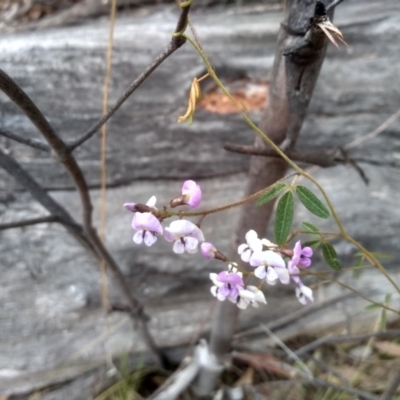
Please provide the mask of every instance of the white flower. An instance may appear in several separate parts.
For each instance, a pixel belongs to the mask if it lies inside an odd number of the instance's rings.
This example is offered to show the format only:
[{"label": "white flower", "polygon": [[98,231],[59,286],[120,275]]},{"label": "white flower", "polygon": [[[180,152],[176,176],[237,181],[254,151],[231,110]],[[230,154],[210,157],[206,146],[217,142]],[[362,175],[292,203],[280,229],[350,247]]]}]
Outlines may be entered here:
[{"label": "white flower", "polygon": [[245,289],[239,289],[239,294],[238,298],[237,305],[240,309],[245,309],[251,304],[252,306],[257,308],[259,306],[258,303],[262,303],[265,304],[267,303],[264,295],[262,291],[257,288],[257,287],[248,285]]},{"label": "white flower", "polygon": [[164,232],[164,236],[166,240],[170,242],[174,242],[173,251],[178,254],[181,254],[185,252],[185,250],[189,253],[193,254],[198,251],[197,247],[199,243],[205,241],[204,235],[200,229],[196,225],[189,221],[185,220],[176,220],[171,223],[169,227],[165,228]]},{"label": "white flower", "polygon": [[261,240],[262,244],[269,249],[277,249],[278,247],[278,245],[272,242],[265,238],[264,238],[262,239]]},{"label": "white flower", "polygon": [[262,243],[257,234],[254,230],[250,230],[246,233],[245,238],[247,243],[239,245],[238,249],[238,253],[241,257],[241,259],[245,262],[249,262],[249,261],[251,257],[254,252],[260,252],[262,249]]},{"label": "white flower", "polygon": [[295,290],[296,291],[296,295],[298,299],[301,304],[305,305],[314,301],[312,289],[304,285],[300,285],[302,286],[297,286]]},{"label": "white flower", "polygon": [[290,281],[290,275],[285,263],[283,259],[279,254],[269,250],[266,251],[256,252],[251,256],[250,261],[250,265],[256,268],[253,274],[260,279],[265,279],[269,284],[274,285],[278,279],[284,284],[288,284]]}]

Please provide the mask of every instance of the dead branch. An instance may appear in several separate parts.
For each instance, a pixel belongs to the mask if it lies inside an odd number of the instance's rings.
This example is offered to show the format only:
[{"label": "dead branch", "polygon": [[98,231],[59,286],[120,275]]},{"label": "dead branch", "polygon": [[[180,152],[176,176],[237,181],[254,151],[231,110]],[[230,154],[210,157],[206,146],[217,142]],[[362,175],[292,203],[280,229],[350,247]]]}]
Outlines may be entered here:
[{"label": "dead branch", "polygon": [[[302,152],[295,149],[289,149],[284,152],[288,157],[294,161],[302,162],[306,163],[320,166],[324,168],[331,167],[337,165],[337,161],[335,161],[334,156],[334,152],[326,151],[314,151]],[[275,152],[275,150],[268,148],[256,148],[252,146],[238,144],[227,142],[224,146],[225,150],[237,153],[250,155],[280,158],[280,155]]]},{"label": "dead branch", "polygon": [[79,138],[69,145],[69,150],[71,152],[94,135],[113,115],[134,92],[152,73],[157,67],[186,42],[186,39],[179,35],[185,28],[187,22],[187,18],[190,8],[190,4],[189,6],[183,7],[176,26],[175,31],[170,42],[164,50],[159,55],[132,83],[105,115]]},{"label": "dead branch", "polygon": [[59,218],[55,216],[49,215],[51,216],[48,216],[20,221],[8,223],[0,224],[0,231],[3,230],[28,226],[45,223],[56,222],[60,222]]},{"label": "dead branch", "polygon": [[334,0],[333,2],[326,7],[326,11],[328,12],[333,9],[344,1],[345,0]]},{"label": "dead branch", "polygon": [[133,83],[106,115],[93,127],[79,139],[69,146],[61,139],[39,109],[26,93],[22,90],[16,82],[0,69],[0,88],[25,114],[38,129],[50,146],[59,162],[61,162],[73,180],[80,196],[83,210],[83,225],[86,236],[92,247],[94,255],[101,258],[112,272],[117,283],[129,303],[131,316],[138,324],[144,340],[156,358],[159,365],[163,365],[165,361],[161,352],[156,345],[154,340],[147,327],[148,316],[144,312],[143,305],[133,294],[118,265],[104,246],[93,226],[92,219],[92,205],[88,188],[85,178],[78,164],[72,154],[73,150],[93,135],[118,109],[123,103],[157,67],[177,49],[185,43],[186,39],[181,36],[186,26],[191,3],[181,6],[181,12],[173,35],[169,45],[151,65]]},{"label": "dead branch", "polygon": [[356,341],[361,341],[366,340],[372,338],[377,338],[382,339],[395,337],[400,336],[400,330],[389,330],[385,331],[381,331],[358,335],[343,335],[326,337],[320,338],[302,347],[296,351],[296,355],[301,356],[307,353],[312,351],[321,346],[327,344],[342,343]]},{"label": "dead branch", "polygon": [[389,400],[393,399],[395,395],[400,384],[400,368],[398,367],[396,372],[395,374],[389,383],[384,393],[381,397],[380,400]]},{"label": "dead branch", "polygon": [[10,156],[6,154],[0,149],[0,166],[10,175],[23,187],[30,192],[33,198],[49,211],[52,217],[57,218],[66,228],[68,232],[72,235],[83,245],[91,251],[95,250],[88,240],[82,228],[63,207],[52,198],[31,176],[28,172],[21,167],[19,163]]},{"label": "dead branch", "polygon": [[29,146],[36,149],[50,153],[51,149],[47,144],[46,144],[37,139],[24,138],[7,130],[0,128],[0,135],[6,137],[15,141]]},{"label": "dead branch", "polygon": [[[142,304],[133,294],[127,282],[118,265],[109,253],[102,243],[92,223],[92,204],[87,184],[83,173],[72,154],[68,151],[68,147],[57,134],[53,128],[42,113],[26,93],[4,71],[0,69],[0,88],[25,114],[37,128],[51,147],[56,157],[63,165],[73,180],[80,196],[83,210],[83,225],[86,240],[90,242],[92,253],[95,257],[104,260],[107,266],[112,272],[115,280],[130,306],[131,316],[138,326],[144,340],[155,357],[159,365],[164,365],[163,357],[147,327],[148,318],[144,311]],[[10,167],[7,171],[15,177],[14,170],[17,168],[21,169],[16,161],[12,162],[8,159]],[[35,193],[39,190],[38,186],[35,181],[36,190]],[[28,175],[32,184],[33,179]],[[4,152],[3,159],[6,159]],[[28,186],[27,189],[33,188]]]}]

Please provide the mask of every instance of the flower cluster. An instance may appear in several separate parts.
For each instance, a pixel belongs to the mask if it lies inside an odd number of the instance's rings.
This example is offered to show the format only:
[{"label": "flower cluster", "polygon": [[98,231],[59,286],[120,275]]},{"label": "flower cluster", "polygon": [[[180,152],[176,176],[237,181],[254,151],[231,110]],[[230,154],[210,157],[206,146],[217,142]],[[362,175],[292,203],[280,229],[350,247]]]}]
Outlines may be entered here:
[{"label": "flower cluster", "polygon": [[[133,241],[138,244],[145,243],[148,247],[156,243],[158,235],[163,235],[168,242],[173,242],[173,251],[179,255],[185,252],[194,253],[198,251],[197,247],[200,242],[204,242],[204,236],[200,228],[190,221],[181,219],[172,222],[169,227],[163,229],[160,216],[157,215],[156,201],[156,197],[152,196],[146,204],[146,205],[134,203],[125,203],[124,206],[127,210],[133,212],[132,227],[136,232],[133,237]],[[200,187],[194,181],[189,180],[184,182],[180,195],[170,202],[171,207],[175,207],[179,205],[188,205],[191,207],[196,207],[200,204],[202,195]]]},{"label": "flower cluster", "polygon": [[[132,228],[136,231],[132,240],[137,244],[153,245],[161,235],[167,241],[173,243],[173,251],[178,254],[187,253],[193,254],[197,253],[199,244],[204,258],[214,258],[228,263],[228,270],[218,273],[211,273],[210,278],[213,283],[211,293],[220,301],[228,300],[236,304],[239,308],[244,309],[251,305],[258,308],[258,303],[266,303],[265,296],[259,287],[248,285],[243,281],[243,272],[240,272],[237,264],[229,261],[212,243],[206,242],[203,233],[199,227],[190,221],[183,219],[173,220],[168,227],[163,228],[162,224],[163,220],[171,216],[180,214],[168,212],[166,206],[161,212],[155,207],[156,197],[152,196],[146,204],[130,203],[125,203],[124,207],[129,211],[134,213],[132,221]],[[254,230],[249,230],[245,236],[246,242],[238,246],[238,253],[242,261],[250,264],[254,269],[253,273],[244,273],[254,276],[262,281],[274,286],[279,281],[283,284],[289,284],[291,280],[296,284],[296,296],[303,305],[313,301],[313,291],[303,283],[300,277],[302,268],[308,268],[311,264],[311,259],[313,252],[310,247],[302,247],[301,242],[297,242],[293,249],[282,248],[266,239],[260,239]],[[170,208],[186,205],[195,208],[201,203],[202,193],[200,187],[196,182],[189,180],[184,182],[180,195],[170,201]]]},{"label": "flower cluster", "polygon": [[[245,236],[246,242],[238,247],[238,253],[243,261],[247,262],[254,268],[254,276],[265,281],[271,285],[275,285],[279,279],[282,284],[289,284],[291,279],[297,285],[296,290],[296,296],[303,305],[313,301],[313,297],[312,290],[303,283],[300,278],[300,271],[299,267],[306,268],[311,265],[311,259],[313,252],[310,247],[301,247],[301,241],[297,242],[293,250],[287,249],[282,250],[275,244],[266,239],[260,239],[254,230],[249,230]],[[290,258],[286,264],[282,254]]]},{"label": "flower cluster", "polygon": [[266,304],[266,300],[264,294],[257,287],[248,285],[245,287],[243,279],[243,274],[237,270],[233,263],[230,263],[228,271],[223,271],[218,274],[212,273],[210,274],[210,278],[214,284],[211,288],[211,292],[218,300],[223,301],[227,299],[236,304],[239,308],[244,309],[250,304],[254,307],[258,307],[258,303],[262,303]]}]

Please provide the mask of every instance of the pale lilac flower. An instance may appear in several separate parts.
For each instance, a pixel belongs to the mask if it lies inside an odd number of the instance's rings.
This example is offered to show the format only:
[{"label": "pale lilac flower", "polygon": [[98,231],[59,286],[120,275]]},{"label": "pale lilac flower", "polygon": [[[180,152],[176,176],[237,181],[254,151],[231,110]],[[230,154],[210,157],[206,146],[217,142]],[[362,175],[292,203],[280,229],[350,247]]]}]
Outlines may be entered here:
[{"label": "pale lilac flower", "polygon": [[[139,212],[141,211],[137,209],[136,206],[139,203],[126,203],[123,205],[128,211],[135,212]],[[157,210],[156,206],[155,208],[156,200],[156,196],[153,195],[147,202],[146,205],[151,208],[155,210]]]},{"label": "pale lilac flower", "polygon": [[189,253],[193,254],[198,251],[197,247],[199,243],[205,240],[204,236],[202,232],[196,225],[191,222],[187,220],[176,220],[171,223],[169,227],[165,228],[164,235],[165,239],[169,242],[174,242],[173,251],[178,254],[181,254],[185,252],[185,250]]},{"label": "pale lilac flower", "polygon": [[292,261],[292,265],[308,268],[311,264],[311,258],[313,254],[313,252],[311,248],[310,247],[306,247],[302,248],[301,243],[301,241],[297,241],[294,247],[293,252]]},{"label": "pale lilac flower", "polygon": [[258,237],[257,233],[253,230],[250,230],[246,233],[245,238],[247,243],[239,245],[238,249],[238,253],[243,261],[248,263],[251,257],[254,252],[261,252],[262,250],[262,242]]},{"label": "pale lilac flower", "polygon": [[184,204],[186,204],[190,207],[194,208],[198,206],[200,203],[202,198],[202,194],[200,186],[194,181],[192,180],[189,180],[185,181],[182,187],[182,195],[184,199]]},{"label": "pale lilac flower", "polygon": [[258,303],[262,303],[266,304],[267,303],[264,295],[262,291],[256,287],[250,285],[245,288],[239,288],[239,295],[236,302],[237,306],[241,309],[245,309],[251,304],[252,306],[257,308],[259,306]]},{"label": "pale lilac flower", "polygon": [[297,285],[295,290],[297,298],[301,304],[305,305],[311,302],[313,302],[313,294],[312,289],[306,286],[305,286],[300,277],[300,271],[298,267],[291,262],[293,261],[289,261],[288,266],[288,270],[292,279],[296,284]]},{"label": "pale lilac flower", "polygon": [[250,259],[250,265],[256,268],[253,274],[260,279],[265,279],[269,284],[274,285],[278,279],[284,284],[288,284],[290,281],[290,276],[285,263],[283,259],[279,254],[274,252],[270,250],[253,253]]},{"label": "pale lilac flower", "polygon": [[243,288],[244,284],[242,276],[242,273],[239,272],[223,271],[218,274],[214,273],[210,273],[210,278],[214,284],[210,290],[213,296],[217,297],[218,300],[223,301],[227,299],[232,302],[236,303],[239,293],[239,289]]},{"label": "pale lilac flower", "polygon": [[213,258],[220,260],[224,262],[228,262],[229,261],[227,257],[222,253],[211,243],[207,242],[203,242],[200,246],[202,255],[206,258],[208,259]]},{"label": "pale lilac flower", "polygon": [[162,234],[163,230],[160,221],[152,214],[147,212],[145,213],[136,212],[133,218],[132,223],[132,227],[137,231],[133,237],[133,241],[138,244],[141,244],[143,241],[149,247],[157,241],[157,234]]},{"label": "pale lilac flower", "polygon": [[217,250],[213,244],[208,242],[203,242],[200,247],[201,247],[201,252],[204,257],[210,259],[210,258],[214,258],[214,256],[217,251]]}]

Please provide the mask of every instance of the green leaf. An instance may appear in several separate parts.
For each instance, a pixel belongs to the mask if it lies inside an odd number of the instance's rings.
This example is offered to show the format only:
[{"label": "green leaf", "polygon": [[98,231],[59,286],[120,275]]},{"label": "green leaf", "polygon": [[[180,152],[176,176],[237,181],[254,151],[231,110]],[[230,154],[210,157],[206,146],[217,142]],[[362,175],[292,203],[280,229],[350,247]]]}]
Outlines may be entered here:
[{"label": "green leaf", "polygon": [[392,295],[390,294],[386,294],[385,299],[385,303],[388,304],[390,303]]},{"label": "green leaf", "polygon": [[371,311],[373,310],[382,308],[382,306],[377,304],[371,304],[367,306],[363,309],[366,311]]},{"label": "green leaf", "polygon": [[278,182],[273,186],[268,189],[263,193],[262,194],[257,201],[257,206],[260,206],[265,204],[272,200],[278,196],[286,189],[287,189],[287,184],[286,184],[282,182]]},{"label": "green leaf", "polygon": [[321,241],[319,240],[309,240],[311,241],[307,241],[301,244],[303,248],[309,246],[307,247],[311,247],[314,251],[321,243]]},{"label": "green leaf", "polygon": [[293,194],[290,190],[282,196],[279,201],[276,212],[275,227],[274,225],[275,240],[277,244],[281,244],[285,243],[290,232],[294,211],[294,198]]},{"label": "green leaf", "polygon": [[380,321],[380,330],[382,331],[386,331],[387,329],[387,311],[386,309],[382,309]]},{"label": "green leaf", "polygon": [[326,242],[322,244],[322,248],[323,256],[328,265],[333,269],[337,271],[341,270],[341,266],[337,256],[336,250],[334,248],[331,244]]},{"label": "green leaf", "polygon": [[364,261],[364,256],[362,253],[358,253],[356,254],[358,257],[358,261],[357,261],[353,270],[353,274],[352,275],[354,279],[358,279],[361,274],[362,269],[362,265]]},{"label": "green leaf", "polygon": [[320,230],[319,228],[312,224],[308,222],[304,222],[301,224],[301,228],[303,231],[310,232],[319,232]]},{"label": "green leaf", "polygon": [[330,215],[329,211],[326,207],[309,189],[299,184],[296,188],[296,193],[298,197],[301,202],[305,207],[307,209],[312,213],[317,216],[325,219],[329,217]]},{"label": "green leaf", "polygon": [[356,267],[358,268],[362,266],[364,260],[364,256],[362,256],[364,255],[360,256],[358,262],[357,260]]}]

